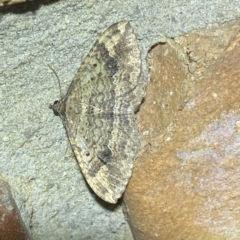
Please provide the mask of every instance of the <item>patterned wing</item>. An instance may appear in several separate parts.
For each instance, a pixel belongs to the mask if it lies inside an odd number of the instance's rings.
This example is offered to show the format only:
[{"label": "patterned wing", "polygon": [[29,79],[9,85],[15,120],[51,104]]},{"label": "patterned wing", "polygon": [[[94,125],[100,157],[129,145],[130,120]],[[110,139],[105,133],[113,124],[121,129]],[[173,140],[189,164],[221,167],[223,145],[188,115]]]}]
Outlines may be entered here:
[{"label": "patterned wing", "polygon": [[132,172],[133,164],[138,152],[141,141],[141,135],[135,121],[134,112],[140,103],[144,94],[144,89],[145,83],[141,75],[141,61],[140,52],[136,38],[129,23],[125,21],[113,25],[104,32],[98,39],[80,67],[69,88],[66,98],[65,120],[68,136],[81,169],[88,183],[97,195],[107,202],[116,203],[124,191]]},{"label": "patterned wing", "polygon": [[95,193],[104,200],[111,203],[116,203],[124,191],[132,172],[134,162],[140,146],[140,133],[137,125],[133,117],[129,115],[122,116],[112,119],[111,115],[107,115],[102,118],[88,117],[83,117],[87,124],[84,130],[80,128],[68,129],[69,137],[72,147],[82,171],[88,183]]}]

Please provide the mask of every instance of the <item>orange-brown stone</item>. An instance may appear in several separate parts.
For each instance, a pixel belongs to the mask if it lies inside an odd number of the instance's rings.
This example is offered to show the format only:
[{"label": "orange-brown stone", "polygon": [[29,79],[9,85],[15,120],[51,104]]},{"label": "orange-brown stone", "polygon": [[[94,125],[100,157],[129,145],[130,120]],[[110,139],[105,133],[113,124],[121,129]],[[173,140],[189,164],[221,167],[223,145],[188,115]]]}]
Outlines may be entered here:
[{"label": "orange-brown stone", "polygon": [[240,24],[235,22],[218,28],[204,30],[174,39],[169,39],[164,43],[156,45],[150,52],[150,82],[148,86],[146,96],[139,113],[138,118],[143,136],[143,147],[140,155],[136,162],[134,172],[124,196],[125,209],[134,235],[139,240],[162,239],[207,240],[240,239],[240,33]]},{"label": "orange-brown stone", "polygon": [[30,240],[31,238],[23,221],[21,217],[20,213],[14,200],[11,193],[10,186],[5,182],[1,180],[0,181],[0,240]]}]

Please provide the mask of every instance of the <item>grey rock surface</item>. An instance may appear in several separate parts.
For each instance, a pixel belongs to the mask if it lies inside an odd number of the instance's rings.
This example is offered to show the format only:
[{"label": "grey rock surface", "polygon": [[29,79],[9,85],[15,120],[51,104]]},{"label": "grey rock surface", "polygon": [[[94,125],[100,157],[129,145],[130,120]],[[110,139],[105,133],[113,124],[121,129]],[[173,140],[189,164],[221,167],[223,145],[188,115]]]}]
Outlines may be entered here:
[{"label": "grey rock surface", "polygon": [[70,0],[64,1],[41,2],[31,3],[33,7],[29,9],[21,10],[19,6],[14,6],[1,12],[0,23],[0,152],[0,178],[6,181],[11,185],[16,201],[24,219],[34,239],[47,239],[51,240],[68,239],[119,239],[129,240],[134,239],[122,212],[121,205],[112,206],[98,199],[86,184],[75,160],[60,118],[54,116],[48,106],[60,97],[58,82],[49,65],[55,69],[61,81],[63,92],[66,91],[81,62],[88,52],[100,33],[110,25],[121,20],[130,20],[133,27],[139,39],[144,59],[146,58],[148,49],[154,44],[165,37],[175,37],[193,30],[222,23],[236,18],[240,12],[240,0],[231,1],[215,0],[207,1],[203,0],[181,1],[156,0],[140,1],[136,0],[128,1],[79,1]]}]

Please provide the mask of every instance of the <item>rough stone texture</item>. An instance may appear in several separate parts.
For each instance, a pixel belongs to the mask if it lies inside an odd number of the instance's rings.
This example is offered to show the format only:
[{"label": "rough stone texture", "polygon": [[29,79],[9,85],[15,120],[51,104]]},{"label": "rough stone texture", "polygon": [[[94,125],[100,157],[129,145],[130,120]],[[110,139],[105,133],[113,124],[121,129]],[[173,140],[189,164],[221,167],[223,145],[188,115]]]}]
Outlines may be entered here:
[{"label": "rough stone texture", "polygon": [[141,156],[137,159],[133,174],[124,197],[125,206],[134,235],[139,240],[163,239],[206,240],[240,239],[240,98],[240,34],[240,22],[233,22],[219,28],[203,30],[174,39],[168,39],[166,43],[155,46],[150,53],[151,82],[148,86],[146,97],[139,114],[139,120],[144,137],[144,145]]},{"label": "rough stone texture", "polygon": [[129,228],[123,216],[121,206],[111,206],[97,200],[85,183],[69,145],[65,130],[59,118],[53,116],[52,111],[48,108],[49,104],[60,97],[57,80],[47,64],[55,69],[61,81],[62,92],[65,93],[81,63],[100,33],[112,24],[124,20],[131,20],[131,24],[139,40],[143,59],[151,46],[165,36],[174,37],[192,30],[214,24],[219,24],[234,19],[239,16],[240,0],[229,1],[217,0],[206,1],[198,0],[187,1],[151,0],[142,1],[136,0],[121,1],[117,0],[107,1],[78,1],[74,0],[62,1],[54,1],[40,0],[13,5],[1,12],[0,17],[0,110],[0,177],[10,184],[14,197],[25,223],[29,227],[34,240],[39,239],[57,240],[64,239],[104,239],[131,240],[132,236]]}]

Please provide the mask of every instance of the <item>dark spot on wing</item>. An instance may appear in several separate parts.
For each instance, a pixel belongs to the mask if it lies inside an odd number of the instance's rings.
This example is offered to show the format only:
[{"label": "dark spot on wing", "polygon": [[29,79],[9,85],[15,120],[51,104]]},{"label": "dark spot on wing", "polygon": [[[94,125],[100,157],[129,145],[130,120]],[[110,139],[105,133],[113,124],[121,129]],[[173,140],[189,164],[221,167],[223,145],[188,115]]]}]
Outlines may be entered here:
[{"label": "dark spot on wing", "polygon": [[105,69],[106,67],[106,70],[109,74],[111,76],[115,75],[118,71],[119,70],[118,65],[118,61],[116,57],[109,57],[106,62]]},{"label": "dark spot on wing", "polygon": [[105,146],[104,150],[100,151],[99,151],[97,155],[100,160],[103,164],[105,164],[109,163],[112,159],[112,151],[107,147],[109,146]]}]

